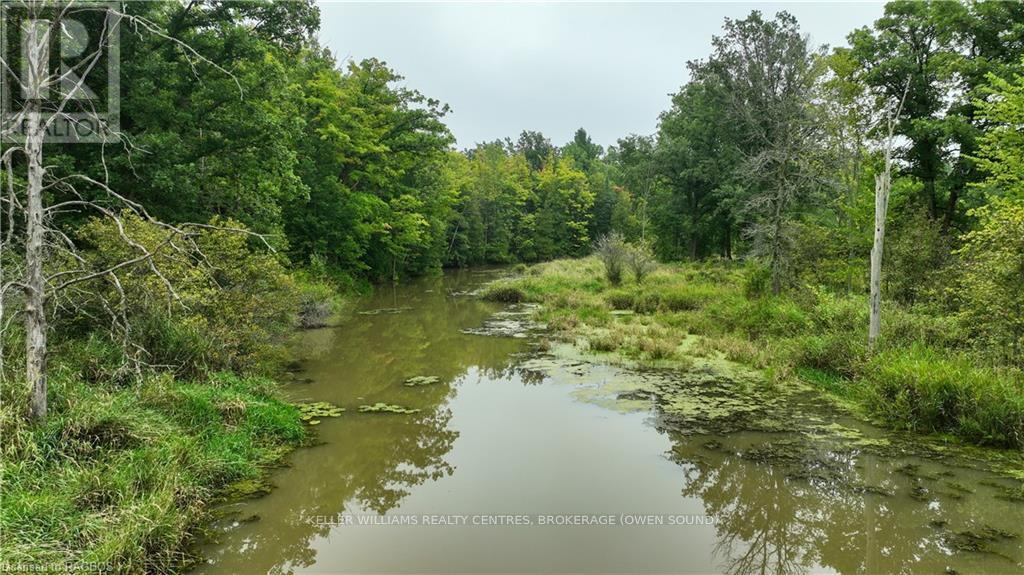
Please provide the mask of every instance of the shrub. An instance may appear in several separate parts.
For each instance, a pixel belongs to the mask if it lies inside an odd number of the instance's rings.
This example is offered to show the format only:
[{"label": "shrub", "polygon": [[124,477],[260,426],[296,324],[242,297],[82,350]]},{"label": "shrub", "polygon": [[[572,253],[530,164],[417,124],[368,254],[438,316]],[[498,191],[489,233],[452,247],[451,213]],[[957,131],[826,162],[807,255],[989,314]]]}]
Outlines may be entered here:
[{"label": "shrub", "polygon": [[297,323],[300,328],[308,329],[326,326],[338,310],[340,304],[336,290],[328,284],[301,276],[297,282],[299,302],[297,316]]},{"label": "shrub", "polygon": [[626,263],[632,273],[637,284],[642,284],[648,274],[656,269],[656,265],[653,253],[647,245],[642,244],[628,246],[626,257]]},{"label": "shrub", "polygon": [[799,367],[805,367],[840,375],[851,377],[855,375],[867,351],[866,340],[862,337],[851,337],[846,333],[826,333],[819,335],[806,335],[795,338],[792,342],[792,362]]},{"label": "shrub", "polygon": [[656,335],[640,338],[636,346],[645,358],[653,360],[670,359],[676,356],[676,346],[672,340]]},{"label": "shrub", "polygon": [[[167,230],[132,215],[125,215],[124,234],[156,254],[151,264],[143,261],[120,269],[119,280],[124,299],[112,283],[98,284],[79,304],[94,317],[108,317],[105,311],[113,301],[116,309],[122,309],[129,326],[128,335],[136,336],[135,325],[147,340],[141,343],[148,354],[183,362],[171,366],[186,371],[227,369],[250,372],[266,372],[277,368],[285,357],[282,345],[285,337],[293,328],[299,300],[295,283],[275,254],[252,242],[249,236],[226,228],[245,229],[239,222],[213,220],[211,224],[218,227],[203,229],[196,234],[193,244],[171,249],[165,246]],[[110,219],[92,219],[80,229],[80,237],[93,248],[87,252],[88,264],[95,270],[105,269],[138,255],[137,250],[123,240],[121,230]],[[182,349],[182,345],[196,345],[195,353]],[[109,329],[105,322],[93,328]],[[172,347],[166,350],[159,348],[165,344]]]},{"label": "shrub", "polygon": [[624,310],[633,309],[636,297],[632,291],[621,289],[614,290],[610,290],[604,294],[605,301],[615,310]]},{"label": "shrub", "polygon": [[718,337],[706,338],[706,344],[701,348],[705,353],[711,351],[719,351],[723,353],[726,359],[751,366],[759,369],[767,367],[770,359],[766,352],[757,344],[747,339],[730,335],[724,335]]},{"label": "shrub", "polygon": [[646,291],[636,294],[633,303],[633,309],[636,313],[643,314],[648,314],[656,312],[659,308],[661,304],[661,299],[660,294],[656,291]]},{"label": "shrub", "polygon": [[617,285],[621,284],[623,267],[628,253],[628,247],[621,235],[616,232],[613,232],[604,236],[597,241],[595,245],[595,252],[603,264],[605,269],[605,276],[612,285]]},{"label": "shrub", "polygon": [[715,291],[713,287],[705,285],[683,284],[685,285],[674,286],[662,289],[660,297],[662,307],[670,311],[686,311],[699,309],[708,300],[714,296]]},{"label": "shrub", "polygon": [[591,351],[600,352],[610,352],[618,350],[624,344],[624,339],[621,333],[612,331],[608,331],[592,335],[588,339],[588,346]]},{"label": "shrub", "polygon": [[963,304],[963,317],[981,343],[990,349],[1004,350],[1007,360],[1024,366],[1024,200],[1013,201],[996,199],[988,206],[970,211],[972,215],[979,217],[981,226],[964,236],[965,244],[958,252],[963,258],[963,268],[958,287],[958,295]]},{"label": "shrub", "polygon": [[789,299],[781,297],[769,297],[747,302],[731,310],[733,314],[732,320],[754,339],[769,336],[791,336],[799,334],[810,326],[810,322],[805,312],[796,303]]},{"label": "shrub", "polygon": [[939,222],[927,217],[923,212],[906,219],[900,227],[894,230],[887,238],[884,260],[885,271],[883,288],[888,296],[905,305],[935,300],[941,296],[953,276],[947,268],[951,261],[949,241]]},{"label": "shrub", "polygon": [[758,298],[765,295],[769,292],[771,281],[771,271],[768,266],[752,261],[746,267],[743,277],[743,292],[746,297],[750,299]]}]

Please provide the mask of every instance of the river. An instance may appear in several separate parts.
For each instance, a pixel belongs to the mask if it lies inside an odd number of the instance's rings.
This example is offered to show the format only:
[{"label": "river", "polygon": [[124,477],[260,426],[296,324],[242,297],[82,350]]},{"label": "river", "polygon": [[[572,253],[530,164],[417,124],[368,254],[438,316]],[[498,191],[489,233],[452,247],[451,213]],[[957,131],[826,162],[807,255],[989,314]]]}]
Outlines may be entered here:
[{"label": "river", "polygon": [[[319,445],[295,451],[271,479],[276,488],[267,496],[228,505],[201,551],[207,559],[194,574],[305,573],[605,572],[752,573],[1024,573],[1024,505],[1011,494],[1020,486],[973,453],[918,452],[914,441],[853,420],[802,394],[786,407],[799,412],[801,422],[766,430],[762,427],[711,428],[664,413],[651,389],[688,383],[656,370],[642,372],[579,357],[564,349],[552,354],[537,351],[537,338],[523,337],[516,325],[523,315],[499,315],[503,308],[467,294],[498,271],[462,271],[378,291],[338,326],[301,334],[302,378],[287,389],[295,401],[326,401],[347,409],[340,417],[324,417],[317,426]],[[396,404],[415,413],[360,413],[359,405]],[[404,382],[415,376],[437,377],[436,383],[408,387]]]}]

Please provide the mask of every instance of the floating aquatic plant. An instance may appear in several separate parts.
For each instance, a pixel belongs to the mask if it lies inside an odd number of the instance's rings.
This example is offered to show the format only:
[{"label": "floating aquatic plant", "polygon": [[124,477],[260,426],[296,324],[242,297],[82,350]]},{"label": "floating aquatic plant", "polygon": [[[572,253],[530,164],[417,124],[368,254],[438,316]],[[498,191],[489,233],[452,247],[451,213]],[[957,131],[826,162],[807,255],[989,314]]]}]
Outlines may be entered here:
[{"label": "floating aquatic plant", "polygon": [[1019,535],[990,526],[984,525],[976,531],[968,530],[948,534],[944,539],[945,544],[955,551],[965,552],[994,553],[990,545],[1000,541],[1016,539]]},{"label": "floating aquatic plant", "polygon": [[336,406],[327,402],[322,402],[301,403],[296,405],[300,412],[300,418],[310,425],[318,425],[320,422],[320,418],[327,417],[338,417],[346,410],[342,407]]},{"label": "floating aquatic plant", "polygon": [[408,387],[414,387],[430,385],[440,382],[440,378],[437,376],[415,376],[405,380],[404,385]]},{"label": "floating aquatic plant", "polygon": [[420,409],[408,408],[397,405],[377,402],[379,403],[371,405],[361,405],[359,408],[359,412],[366,413],[385,413],[408,414],[418,413]]}]

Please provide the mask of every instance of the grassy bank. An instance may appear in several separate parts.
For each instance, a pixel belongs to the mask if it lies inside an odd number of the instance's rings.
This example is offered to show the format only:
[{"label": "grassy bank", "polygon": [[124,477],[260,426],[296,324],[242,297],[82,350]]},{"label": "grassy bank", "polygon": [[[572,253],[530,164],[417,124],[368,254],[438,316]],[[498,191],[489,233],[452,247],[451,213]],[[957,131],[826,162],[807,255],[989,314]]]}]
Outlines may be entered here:
[{"label": "grassy bank", "polygon": [[818,386],[850,406],[891,427],[925,433],[948,434],[979,445],[1024,448],[1024,374],[1018,369],[995,364],[973,349],[959,319],[929,310],[904,309],[890,304],[885,310],[882,339],[873,353],[866,346],[867,298],[807,288],[782,296],[763,295],[760,271],[733,263],[664,265],[639,284],[628,278],[619,286],[609,285],[600,261],[590,258],[580,260],[562,260],[534,266],[516,278],[489,285],[484,296],[492,300],[542,302],[541,316],[556,336],[581,341],[593,351],[617,351],[632,358],[649,361],[718,355],[762,370],[766,378],[779,382],[796,377]]},{"label": "grassy bank", "polygon": [[[118,282],[104,282],[79,293],[72,306],[53,309],[48,350],[48,414],[38,422],[27,421],[28,387],[25,382],[24,336],[17,321],[3,334],[0,394],[0,570],[67,572],[102,569],[119,573],[164,573],[187,561],[187,550],[219,500],[260,489],[266,469],[306,436],[298,409],[281,399],[276,381],[292,358],[287,344],[296,328],[329,324],[344,302],[337,285],[320,273],[289,268],[276,255],[251,244],[244,235],[208,229],[197,237],[203,256],[184,258],[178,252],[126,269]],[[95,221],[87,229],[96,250],[86,254],[99,270],[127,258],[118,231]],[[129,219],[129,229],[142,245],[160,245],[160,230],[141,220]],[[8,292],[7,309],[18,309],[17,293]],[[166,280],[175,286],[174,298],[163,286]]]},{"label": "grassy bank", "polygon": [[2,501],[0,552],[6,570],[24,566],[53,566],[53,572],[73,571],[74,565],[108,567],[117,573],[165,572],[187,560],[185,550],[215,503],[224,495],[244,493],[258,486],[266,468],[306,436],[297,409],[279,399],[273,380],[216,373],[204,381],[184,382],[156,375],[128,388],[90,384],[77,377],[58,373],[52,380],[52,414],[43,424],[31,426],[24,422],[17,404],[6,400],[0,413],[2,436]]}]

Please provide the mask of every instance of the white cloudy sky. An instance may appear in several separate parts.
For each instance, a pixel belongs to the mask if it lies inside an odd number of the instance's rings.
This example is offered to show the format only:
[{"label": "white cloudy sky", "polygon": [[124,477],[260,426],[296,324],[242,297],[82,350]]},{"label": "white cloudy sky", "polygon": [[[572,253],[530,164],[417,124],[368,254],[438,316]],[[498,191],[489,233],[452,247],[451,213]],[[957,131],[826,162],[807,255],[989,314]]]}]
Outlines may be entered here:
[{"label": "white cloudy sky", "polygon": [[584,126],[597,142],[606,146],[627,133],[652,133],[656,128],[657,114],[668,106],[670,96],[686,79],[685,61],[708,56],[711,36],[719,32],[724,18],[742,18],[755,8],[769,15],[784,9],[792,13],[815,44],[841,45],[852,29],[870,24],[882,14],[881,2],[536,3],[357,3],[320,0],[323,21],[320,38],[340,59],[378,57],[405,76],[408,86],[448,103],[454,110],[447,120],[461,147],[518,134],[525,129],[540,130],[558,146],[570,140],[577,127]]}]

